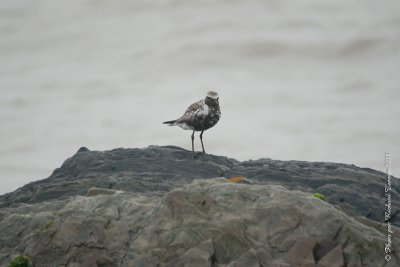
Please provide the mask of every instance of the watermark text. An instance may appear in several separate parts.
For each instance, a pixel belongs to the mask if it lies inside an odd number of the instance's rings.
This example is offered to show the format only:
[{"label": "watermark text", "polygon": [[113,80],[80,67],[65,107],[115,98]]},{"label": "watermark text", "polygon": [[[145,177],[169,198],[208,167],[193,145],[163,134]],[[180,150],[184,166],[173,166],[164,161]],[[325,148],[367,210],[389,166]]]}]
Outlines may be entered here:
[{"label": "watermark text", "polygon": [[387,178],[387,182],[385,185],[385,194],[386,198],[385,203],[385,211],[384,216],[385,222],[387,226],[387,238],[385,244],[384,251],[385,249],[385,259],[388,263],[391,259],[392,243],[391,241],[392,235],[394,233],[393,230],[390,220],[392,215],[391,202],[392,204],[392,197],[391,193],[392,187],[392,183],[391,160],[391,156],[389,153],[385,153],[385,165]]}]

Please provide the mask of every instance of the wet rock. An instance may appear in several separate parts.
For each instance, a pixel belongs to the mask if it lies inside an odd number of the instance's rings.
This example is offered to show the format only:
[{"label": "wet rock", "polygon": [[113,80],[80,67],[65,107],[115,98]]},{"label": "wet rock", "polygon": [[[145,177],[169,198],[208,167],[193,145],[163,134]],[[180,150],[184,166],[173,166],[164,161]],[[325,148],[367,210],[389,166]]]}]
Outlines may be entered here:
[{"label": "wet rock", "polygon": [[344,262],[343,253],[342,249],[340,245],[338,245],[321,259],[318,263],[317,267],[342,267],[344,266]]},{"label": "wet rock", "polygon": [[314,257],[314,255],[318,242],[314,239],[310,239],[306,238],[308,239],[299,240],[295,243],[293,247],[289,250],[288,254],[288,258],[287,262],[292,266],[294,266],[315,267],[316,265]]},{"label": "wet rock", "polygon": [[185,267],[207,267],[212,265],[213,258],[212,258],[215,252],[214,251],[213,244],[211,239],[208,239],[193,247],[188,250],[180,257],[180,261],[184,264]]},{"label": "wet rock", "polygon": [[117,192],[116,190],[112,190],[103,188],[90,188],[87,193],[86,196],[90,196],[105,195],[112,195],[116,193]]},{"label": "wet rock", "polygon": [[[168,146],[164,147],[152,146],[142,149],[116,149],[108,151],[90,151],[82,147],[73,157],[66,160],[60,168],[56,169],[49,178],[31,183],[11,193],[0,196],[0,208],[15,205],[19,203],[34,203],[78,195],[85,195],[91,187],[154,194],[167,192],[176,187],[188,183],[196,179],[207,179],[217,177],[235,178],[243,176],[248,181],[257,183],[281,185],[290,189],[313,193],[317,192],[326,195],[327,201],[351,216],[362,216],[378,222],[383,222],[384,212],[381,203],[385,201],[384,188],[387,181],[386,174],[367,168],[361,168],[351,165],[322,162],[282,161],[267,159],[253,160],[241,162],[227,157],[197,154],[195,160],[191,160],[191,152],[177,147]],[[392,198],[392,214],[391,223],[400,227],[400,198]],[[397,179],[392,177],[392,194],[400,194],[400,184]]]},{"label": "wet rock", "polygon": [[[31,256],[36,267],[61,266],[219,266],[381,266],[385,264],[383,247],[387,239],[387,229],[379,223],[384,206],[382,201],[385,178],[384,173],[342,164],[262,160],[242,162],[224,157],[198,154],[195,162],[191,158],[191,152],[174,147],[151,147],[143,149],[119,149],[102,152],[83,149],[67,161],[47,179],[31,183],[13,192],[0,197],[0,267],[7,266],[12,257],[21,254]],[[391,261],[384,266],[399,266],[399,253],[393,249]],[[400,240],[398,234],[392,234],[392,248],[400,247]],[[326,202],[312,196],[315,191],[323,193],[328,197]],[[398,211],[399,204],[397,198],[392,198],[392,213]],[[246,177],[251,183],[237,183],[237,178],[230,180],[225,178]],[[394,233],[400,232],[395,216],[392,220]],[[392,185],[393,194],[398,192],[398,183],[395,178]],[[358,187],[356,196],[366,202],[355,201],[353,194]]]},{"label": "wet rock", "polygon": [[[136,193],[122,192],[110,195],[76,196],[61,200],[21,205],[17,207],[1,209],[0,236],[2,243],[0,254],[22,254],[29,255],[37,266],[159,266],[283,266],[316,266],[315,257],[318,245],[324,243],[326,239],[334,240],[340,248],[349,244],[348,240],[352,240],[352,248],[346,247],[346,253],[336,248],[321,256],[320,265],[346,262],[338,256],[344,253],[358,255],[361,262],[369,262],[374,266],[381,266],[384,262],[383,251],[380,244],[385,243],[385,235],[374,229],[363,224],[339,211],[331,205],[302,192],[290,190],[280,186],[270,185],[231,183],[223,178],[205,180],[197,180],[169,192],[162,196],[147,196]],[[394,246],[400,245],[400,241],[396,236],[392,241]],[[287,223],[285,227],[279,226],[281,221],[292,221],[296,223]],[[7,266],[7,258],[3,259],[0,266]],[[394,258],[390,266],[395,266],[398,262]],[[347,257],[352,263],[357,259]]]}]

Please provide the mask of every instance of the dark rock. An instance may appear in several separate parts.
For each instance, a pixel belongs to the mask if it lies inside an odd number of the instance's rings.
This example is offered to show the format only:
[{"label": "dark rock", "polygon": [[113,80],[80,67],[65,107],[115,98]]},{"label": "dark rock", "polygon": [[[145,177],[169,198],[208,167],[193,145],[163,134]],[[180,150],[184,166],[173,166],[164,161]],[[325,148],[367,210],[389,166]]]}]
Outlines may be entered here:
[{"label": "dark rock", "polygon": [[291,266],[295,266],[314,267],[316,266],[316,261],[315,263],[314,255],[316,248],[318,244],[317,240],[310,238],[306,238],[308,239],[299,240],[295,243],[293,247],[289,250],[288,255],[287,261]]},{"label": "dark rock", "polygon": [[116,193],[118,191],[108,189],[100,188],[90,188],[87,193],[86,196],[90,196],[105,195],[112,195]]},{"label": "dark rock", "polygon": [[89,149],[85,147],[81,147],[77,152],[77,153],[91,151]]},{"label": "dark rock", "polygon": [[[241,162],[224,157],[197,154],[197,160],[191,160],[191,152],[175,147],[152,147],[142,149],[118,149],[102,152],[83,149],[68,160],[47,179],[31,183],[13,192],[0,197],[0,267],[7,266],[12,257],[21,254],[31,256],[36,267],[59,266],[300,266],[380,266],[385,264],[383,247],[387,239],[387,229],[383,225],[385,173],[343,164],[312,162],[262,160]],[[392,237],[392,260],[384,266],[399,266],[400,252],[394,249],[400,246],[398,217],[394,217],[391,221],[394,233]],[[223,176],[227,178],[243,176],[252,183],[236,183],[223,178],[214,178]],[[399,198],[392,197],[392,213],[399,212]],[[399,185],[397,179],[392,178],[392,194],[398,195]],[[327,195],[327,202],[312,196],[315,191]]]},{"label": "dark rock", "polygon": [[[365,266],[381,266],[385,263],[383,246],[386,235],[355,220],[334,208],[332,205],[301,192],[289,190],[279,186],[269,185],[251,185],[231,183],[221,177],[216,179],[198,180],[167,193],[163,196],[146,196],[137,193],[117,192],[113,195],[75,196],[68,199],[19,206],[14,208],[5,208],[1,210],[4,216],[0,223],[0,238],[1,242],[0,255],[13,254],[23,254],[32,257],[34,264],[41,267],[56,266],[214,266],[316,266],[316,252],[319,245],[329,240],[335,240],[338,246],[325,253],[317,263],[321,266],[341,266],[342,262],[352,266]],[[300,218],[297,224],[276,230],[280,221]],[[384,266],[398,266],[399,262],[394,253],[391,263]],[[400,244],[400,239],[393,236],[392,245],[397,248]],[[8,261],[6,256],[0,266],[7,266]],[[281,250],[282,243],[290,243],[285,250]],[[242,197],[246,195],[255,195],[254,200]],[[209,204],[206,208],[201,204],[206,198]]]},{"label": "dark rock", "polygon": [[213,244],[211,239],[208,239],[193,247],[188,250],[181,256],[180,257],[180,261],[185,262],[184,266],[187,267],[206,267],[211,266],[212,262],[212,258],[215,252],[214,251]]},{"label": "dark rock", "polygon": [[344,266],[344,262],[343,253],[342,249],[340,245],[338,245],[322,258],[318,263],[317,267],[342,267]]},{"label": "dark rock", "polygon": [[251,249],[241,255],[238,260],[228,265],[228,267],[233,267],[237,266],[238,267],[242,266],[251,267],[259,267],[261,266],[257,255],[255,250],[252,247]]},{"label": "dark rock", "polygon": [[[94,187],[145,193],[165,193],[176,187],[197,179],[205,179],[222,176],[228,178],[235,176],[245,176],[249,180],[257,183],[282,185],[290,189],[313,193],[318,192],[327,196],[327,201],[351,216],[362,216],[383,223],[384,211],[382,204],[385,200],[384,189],[387,177],[384,173],[369,169],[344,164],[320,162],[282,161],[267,159],[254,160],[242,162],[225,157],[210,155],[203,156],[199,153],[196,160],[191,159],[191,152],[177,147],[169,146],[163,147],[151,146],[144,149],[116,149],[108,151],[91,151],[84,149],[65,161],[61,167],[55,170],[49,178],[29,184],[11,193],[0,196],[0,208],[14,205],[18,203],[36,203],[69,196],[80,195],[85,195],[90,187]],[[392,214],[400,212],[400,198],[392,198]],[[397,178],[392,178],[392,194],[400,194],[400,184]],[[400,217],[395,215],[390,222],[395,225],[400,226]]]}]

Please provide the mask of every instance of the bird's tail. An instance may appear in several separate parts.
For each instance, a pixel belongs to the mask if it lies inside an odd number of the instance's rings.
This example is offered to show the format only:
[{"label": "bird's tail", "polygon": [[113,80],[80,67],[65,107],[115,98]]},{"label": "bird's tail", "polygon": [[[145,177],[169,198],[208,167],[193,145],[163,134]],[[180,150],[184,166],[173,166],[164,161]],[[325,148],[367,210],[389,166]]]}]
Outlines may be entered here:
[{"label": "bird's tail", "polygon": [[167,125],[171,126],[177,121],[175,120],[171,120],[173,121],[167,121],[162,123],[165,124],[169,124]]}]

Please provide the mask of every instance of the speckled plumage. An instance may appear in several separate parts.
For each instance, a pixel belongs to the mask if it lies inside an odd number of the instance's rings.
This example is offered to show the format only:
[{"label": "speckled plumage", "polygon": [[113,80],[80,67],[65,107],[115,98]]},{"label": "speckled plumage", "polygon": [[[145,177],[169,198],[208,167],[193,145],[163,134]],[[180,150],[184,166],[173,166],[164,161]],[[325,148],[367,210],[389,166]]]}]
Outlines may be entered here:
[{"label": "speckled plumage", "polygon": [[172,121],[167,121],[163,123],[172,126],[178,126],[186,130],[192,130],[192,144],[193,158],[194,156],[194,144],[193,146],[194,132],[197,131],[201,131],[200,137],[203,149],[203,153],[205,153],[204,146],[202,140],[202,135],[204,131],[214,126],[219,120],[221,116],[221,113],[219,105],[219,98],[217,93],[213,91],[210,91],[205,98],[196,102],[189,106],[185,112],[181,117],[177,119]]}]

